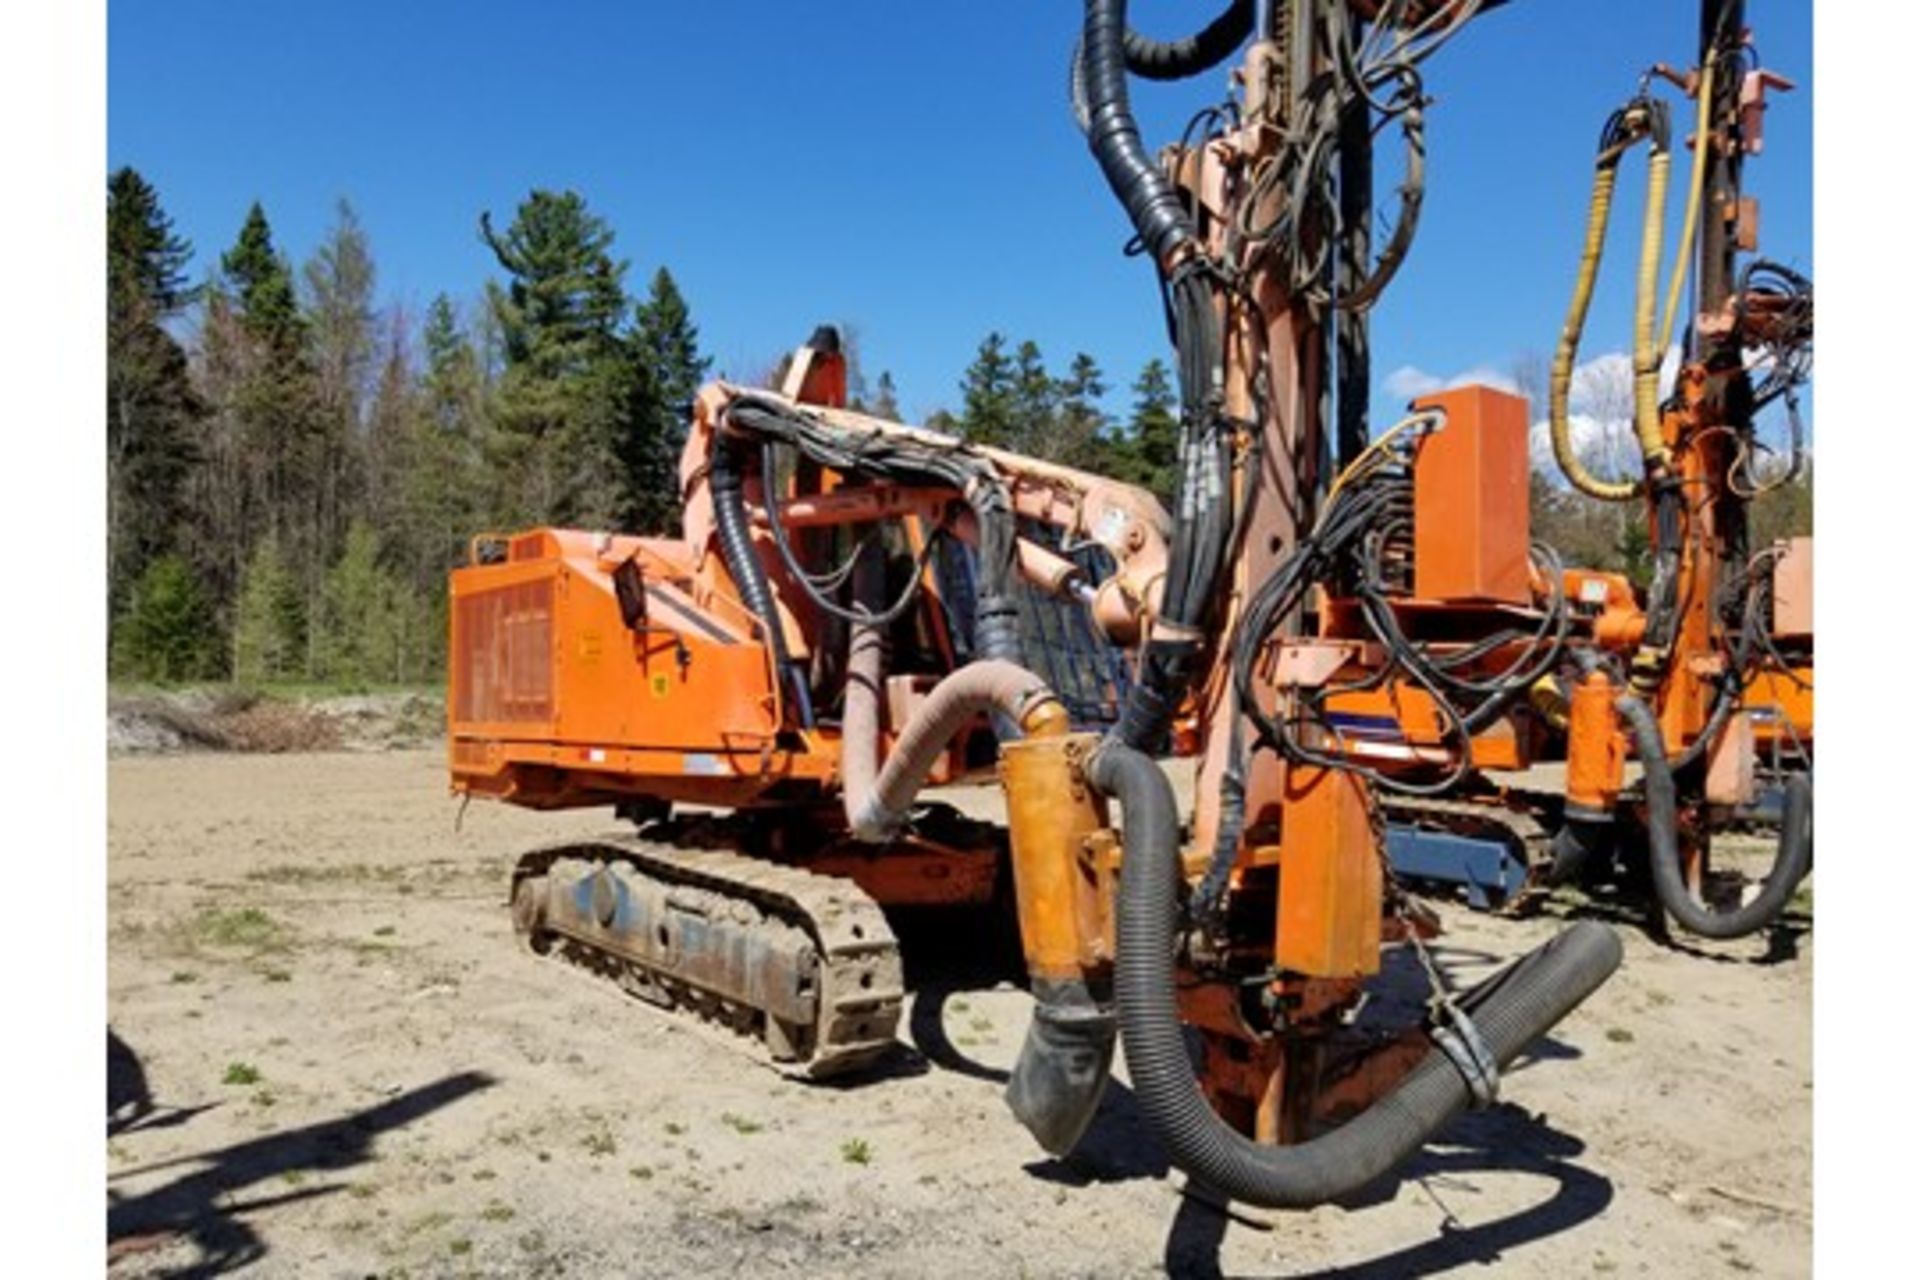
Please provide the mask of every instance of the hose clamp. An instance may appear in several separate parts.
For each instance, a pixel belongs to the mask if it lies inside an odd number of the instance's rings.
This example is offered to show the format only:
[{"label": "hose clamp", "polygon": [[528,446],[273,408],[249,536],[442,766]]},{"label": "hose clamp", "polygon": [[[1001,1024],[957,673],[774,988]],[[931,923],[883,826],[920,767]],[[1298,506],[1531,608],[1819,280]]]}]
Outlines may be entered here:
[{"label": "hose clamp", "polygon": [[1467,1013],[1451,1000],[1443,1000],[1435,1003],[1429,1028],[1430,1037],[1458,1070],[1468,1086],[1474,1110],[1492,1107],[1498,1100],[1499,1084],[1499,1067],[1477,1027]]}]

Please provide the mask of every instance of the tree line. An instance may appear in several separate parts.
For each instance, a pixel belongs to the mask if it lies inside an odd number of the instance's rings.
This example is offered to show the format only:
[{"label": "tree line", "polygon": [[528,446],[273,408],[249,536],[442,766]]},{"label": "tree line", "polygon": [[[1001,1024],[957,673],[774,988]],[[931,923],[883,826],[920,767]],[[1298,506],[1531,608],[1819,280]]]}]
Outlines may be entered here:
[{"label": "tree line", "polygon": [[[690,402],[709,369],[687,301],[664,265],[635,297],[611,227],[574,191],[532,190],[502,226],[484,212],[476,228],[500,272],[465,306],[442,293],[420,315],[378,299],[378,272],[368,233],[344,200],[318,248],[298,265],[277,245],[265,208],[255,202],[230,245],[194,280],[192,247],[176,231],[152,184],[130,167],[108,178],[108,666],[115,679],[359,686],[436,680],[444,668],[448,569],[461,562],[473,534],[545,523],[667,534],[678,527],[677,463]],[[1106,380],[1091,356],[1076,356],[1066,377],[1052,378],[1031,341],[1011,352],[991,334],[962,384],[963,413],[934,413],[932,423],[981,440],[1168,488],[1177,430],[1169,374],[1158,360],[1141,370],[1130,422],[1116,425],[1098,408]],[[869,385],[858,369],[858,332],[846,330],[856,405],[882,417],[902,416],[890,372]]]},{"label": "tree line", "polygon": [[[670,534],[679,522],[677,463],[690,402],[709,369],[687,301],[664,265],[634,295],[611,228],[575,191],[532,190],[502,227],[484,212],[476,228],[500,272],[471,303],[438,294],[421,314],[379,300],[371,240],[345,200],[317,249],[298,266],[277,245],[265,210],[255,202],[231,244],[195,282],[191,246],[175,230],[151,184],[129,167],[108,179],[108,666],[115,679],[360,686],[437,680],[444,668],[448,574],[477,533],[546,523]],[[958,383],[958,411],[934,410],[925,426],[1142,485],[1171,503],[1180,428],[1167,364],[1152,358],[1133,378],[1124,418],[1107,413],[1108,377],[1092,355],[1077,351],[1056,374],[1035,342],[988,333]],[[1619,507],[1603,510],[1535,476],[1535,530],[1575,563],[1639,571],[1645,531]],[[896,421],[902,415],[890,372],[866,382],[855,326],[842,327],[854,406]],[[1810,529],[1811,485],[1795,484],[1756,513],[1762,536]],[[757,381],[779,382],[778,361]]]}]

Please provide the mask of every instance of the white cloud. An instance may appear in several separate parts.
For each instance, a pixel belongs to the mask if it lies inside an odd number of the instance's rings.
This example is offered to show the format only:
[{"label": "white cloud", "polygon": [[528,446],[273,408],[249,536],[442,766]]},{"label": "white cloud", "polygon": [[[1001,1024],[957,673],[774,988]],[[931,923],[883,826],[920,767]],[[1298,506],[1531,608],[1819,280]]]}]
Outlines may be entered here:
[{"label": "white cloud", "polygon": [[1445,385],[1443,380],[1412,365],[1403,365],[1393,370],[1385,376],[1382,386],[1386,395],[1398,401],[1409,401],[1429,394],[1440,389]]},{"label": "white cloud", "polygon": [[1415,366],[1403,365],[1389,372],[1382,381],[1382,390],[1390,398],[1405,403],[1439,391],[1477,383],[1512,393],[1517,393],[1518,387],[1512,376],[1486,365],[1478,365],[1446,378],[1439,377]]}]

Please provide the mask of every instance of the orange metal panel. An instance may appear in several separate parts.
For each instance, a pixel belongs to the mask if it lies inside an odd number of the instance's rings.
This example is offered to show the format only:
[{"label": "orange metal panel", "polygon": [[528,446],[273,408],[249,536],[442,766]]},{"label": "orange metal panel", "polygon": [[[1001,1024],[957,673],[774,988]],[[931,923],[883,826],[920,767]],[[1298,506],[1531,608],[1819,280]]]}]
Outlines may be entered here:
[{"label": "orange metal panel", "polygon": [[1371,828],[1362,783],[1349,772],[1297,767],[1287,770],[1280,837],[1280,874],[1276,961],[1282,971],[1320,977],[1354,977],[1376,973],[1380,960],[1383,875]]},{"label": "orange metal panel", "polygon": [[1530,512],[1527,402],[1520,397],[1477,384],[1439,393],[1416,402],[1416,409],[1437,408],[1446,413],[1446,424],[1419,444],[1414,471],[1414,596],[1424,600],[1492,601],[1524,606],[1531,602],[1528,547]]},{"label": "orange metal panel", "polygon": [[1812,637],[1814,629],[1813,590],[1813,539],[1809,536],[1789,539],[1787,552],[1775,560],[1773,571],[1773,635],[1783,638]]}]

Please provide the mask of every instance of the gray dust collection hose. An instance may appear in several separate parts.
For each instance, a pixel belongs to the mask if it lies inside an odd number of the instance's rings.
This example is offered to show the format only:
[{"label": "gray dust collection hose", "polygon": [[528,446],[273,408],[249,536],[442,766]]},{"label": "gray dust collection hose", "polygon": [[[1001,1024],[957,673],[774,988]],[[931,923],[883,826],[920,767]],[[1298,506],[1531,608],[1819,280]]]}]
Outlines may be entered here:
[{"label": "gray dust collection hose", "polygon": [[[1092,757],[1088,776],[1095,787],[1120,801],[1124,811],[1124,858],[1119,889],[1114,988],[1127,1067],[1140,1108],[1175,1165],[1221,1192],[1249,1204],[1280,1208],[1310,1207],[1360,1189],[1402,1162],[1472,1100],[1467,1080],[1440,1048],[1431,1049],[1394,1089],[1346,1124],[1313,1140],[1285,1147],[1256,1144],[1226,1124],[1204,1098],[1186,1050],[1174,987],[1176,894],[1180,881],[1176,803],[1168,780],[1151,757],[1111,740]],[[1499,1066],[1504,1067],[1596,989],[1621,962],[1621,943],[1608,927],[1591,921],[1574,924],[1500,974],[1460,998]]]},{"label": "gray dust collection hose", "polygon": [[1649,707],[1640,699],[1627,693],[1616,700],[1616,708],[1631,733],[1643,770],[1643,786],[1647,808],[1648,854],[1654,888],[1661,907],[1684,928],[1698,936],[1720,940],[1744,937],[1774,921],[1811,868],[1813,831],[1811,780],[1800,774],[1787,780],[1776,855],[1762,890],[1753,900],[1731,911],[1720,911],[1696,898],[1685,882],[1678,845],[1676,788],[1660,729]]}]

